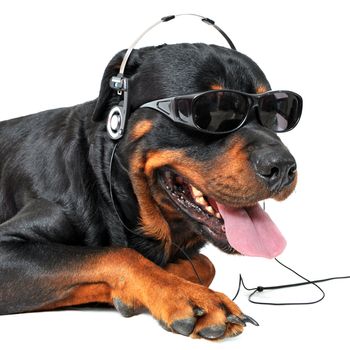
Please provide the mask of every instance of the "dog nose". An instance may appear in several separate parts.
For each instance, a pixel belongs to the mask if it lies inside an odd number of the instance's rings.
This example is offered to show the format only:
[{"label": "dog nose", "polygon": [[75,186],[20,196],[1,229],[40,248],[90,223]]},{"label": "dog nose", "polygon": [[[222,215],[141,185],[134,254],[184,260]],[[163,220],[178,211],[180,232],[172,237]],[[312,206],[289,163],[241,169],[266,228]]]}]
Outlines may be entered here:
[{"label": "dog nose", "polygon": [[284,187],[292,183],[295,178],[297,166],[294,157],[286,150],[278,151],[272,148],[263,149],[257,150],[253,153],[251,157],[251,161],[254,167],[257,174],[267,185],[272,192],[276,192],[280,190]]}]

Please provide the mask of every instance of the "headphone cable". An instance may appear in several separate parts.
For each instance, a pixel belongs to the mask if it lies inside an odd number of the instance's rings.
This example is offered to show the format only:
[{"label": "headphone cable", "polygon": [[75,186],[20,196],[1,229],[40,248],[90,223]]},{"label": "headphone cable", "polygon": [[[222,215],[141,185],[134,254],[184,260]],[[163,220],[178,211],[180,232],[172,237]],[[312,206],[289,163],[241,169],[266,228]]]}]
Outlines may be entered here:
[{"label": "headphone cable", "polygon": [[[254,288],[248,288],[244,283],[243,277],[240,273],[239,278],[239,282],[238,289],[235,295],[232,300],[235,300],[238,296],[240,292],[242,285],[245,290],[254,292],[249,294],[248,299],[250,303],[261,305],[283,306],[290,305],[306,305],[315,304],[323,300],[326,295],[324,291],[317,283],[321,283],[333,280],[345,279],[349,279],[350,275],[348,276],[342,276],[326,278],[325,279],[313,280],[312,281],[306,278],[291,268],[284,264],[276,258],[274,260],[282,266],[292,272],[299,277],[305,280],[306,282],[274,286],[262,287],[264,286],[258,286]],[[321,298],[308,302],[286,302],[280,303],[266,302],[262,302],[253,300],[253,296],[258,293],[261,293],[266,290],[272,290],[288,288],[303,286],[304,285],[312,284],[312,285],[319,289],[322,294]]]}]

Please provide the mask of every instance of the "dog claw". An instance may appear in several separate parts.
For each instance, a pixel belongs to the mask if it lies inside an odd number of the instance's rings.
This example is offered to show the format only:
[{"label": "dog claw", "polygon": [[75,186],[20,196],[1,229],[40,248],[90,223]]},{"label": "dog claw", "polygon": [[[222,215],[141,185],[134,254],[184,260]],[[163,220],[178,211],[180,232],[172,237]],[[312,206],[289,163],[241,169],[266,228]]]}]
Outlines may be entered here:
[{"label": "dog claw", "polygon": [[226,330],[226,326],[224,325],[215,325],[217,326],[213,326],[202,329],[198,334],[202,337],[208,339],[215,339],[219,338],[223,336]]},{"label": "dog claw", "polygon": [[253,324],[255,326],[259,326],[259,323],[256,321],[251,317],[247,315],[243,314],[242,313],[241,319],[244,323],[248,323],[246,322]]},{"label": "dog claw", "polygon": [[167,325],[163,320],[159,320],[159,325],[164,329],[169,332],[172,332],[172,329],[168,326]]},{"label": "dog claw", "polygon": [[118,298],[114,298],[113,301],[113,303],[115,307],[123,317],[131,317],[135,315],[136,314],[133,308],[131,307],[130,307],[124,303]]},{"label": "dog claw", "polygon": [[176,332],[182,335],[187,336],[191,334],[195,326],[196,320],[196,318],[194,317],[190,317],[190,318],[178,320],[174,321],[171,325],[171,328]]},{"label": "dog claw", "polygon": [[236,316],[232,314],[231,313],[228,317],[227,315],[227,319],[229,323],[243,325],[241,326],[246,326],[246,325],[245,321]]},{"label": "dog claw", "polygon": [[197,317],[203,316],[205,313],[205,312],[202,308],[196,307],[195,307],[193,311],[194,311],[194,315]]}]

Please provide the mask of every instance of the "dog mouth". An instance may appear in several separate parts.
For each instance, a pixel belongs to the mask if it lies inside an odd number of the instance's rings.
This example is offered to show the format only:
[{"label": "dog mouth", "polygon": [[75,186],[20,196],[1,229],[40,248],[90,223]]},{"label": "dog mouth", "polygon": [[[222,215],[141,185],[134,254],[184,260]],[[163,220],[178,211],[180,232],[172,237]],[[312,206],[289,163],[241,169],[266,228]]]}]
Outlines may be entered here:
[{"label": "dog mouth", "polygon": [[273,258],[279,255],[284,249],[286,245],[286,241],[276,226],[266,212],[262,209],[258,203],[251,205],[238,207],[225,205],[220,203],[213,198],[208,196],[197,188],[189,181],[184,177],[169,168],[164,168],[159,170],[159,181],[162,187],[168,195],[177,209],[183,212],[193,221],[199,226],[200,232],[205,239],[227,253],[238,253],[249,256],[258,256],[268,258]]},{"label": "dog mouth", "polygon": [[168,169],[161,171],[160,176],[161,184],[175,205],[177,207],[191,218],[201,225],[204,232],[207,235],[214,241],[213,243],[219,244],[223,248],[227,245],[226,250],[233,251],[233,248],[229,246],[225,234],[224,220],[219,212],[215,201],[205,195],[190,183],[183,177],[176,173]]}]

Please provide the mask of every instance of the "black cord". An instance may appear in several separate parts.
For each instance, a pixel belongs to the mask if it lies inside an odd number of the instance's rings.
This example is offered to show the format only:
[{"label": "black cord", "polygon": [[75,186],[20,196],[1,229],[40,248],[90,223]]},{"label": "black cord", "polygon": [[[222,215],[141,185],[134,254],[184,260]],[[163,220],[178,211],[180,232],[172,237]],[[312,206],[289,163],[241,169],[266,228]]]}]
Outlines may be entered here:
[{"label": "black cord", "polygon": [[195,274],[198,280],[201,285],[205,285],[204,284],[197,271],[192,261],[192,260],[186,252],[179,246],[173,242],[170,243],[180,250],[185,257],[190,263]]},{"label": "black cord", "polygon": [[[116,143],[113,148],[109,166],[109,192],[112,204],[115,212],[120,222],[124,228],[128,231],[137,235],[139,235],[126,225],[122,219],[120,214],[118,210],[117,209],[117,205],[114,199],[112,188],[112,168],[114,156],[118,143]],[[123,170],[128,170],[123,167]]]},{"label": "black cord", "polygon": [[[116,143],[113,148],[109,166],[109,189],[111,201],[115,212],[124,229],[135,235],[143,237],[142,233],[130,228],[125,224],[124,220],[122,220],[119,209],[118,204],[115,200],[113,195],[112,186],[112,171],[113,161],[116,149],[118,145],[118,143]],[[179,246],[172,241],[171,244],[181,251],[185,258],[189,261],[196,276],[198,280],[201,285],[205,285],[204,284],[197,271],[192,261],[192,260],[186,252]],[[127,172],[128,170],[120,163],[118,158],[118,162],[119,164],[123,169],[123,170]]]},{"label": "black cord", "polygon": [[[248,291],[254,291],[248,296],[248,300],[252,303],[262,305],[272,305],[276,306],[295,305],[308,305],[317,303],[323,300],[325,296],[325,293],[321,287],[316,284],[329,281],[340,279],[346,279],[350,278],[350,276],[345,276],[333,277],[317,280],[311,281],[304,277],[303,276],[284,264],[275,257],[275,261],[285,268],[289,270],[295,274],[299,277],[305,280],[307,282],[274,286],[270,286],[266,287],[260,286],[253,288],[249,288],[245,286],[243,278],[241,274],[239,276],[239,284],[238,289],[236,294],[232,300],[236,299],[240,292],[241,286]],[[307,284],[311,284],[321,291],[322,295],[319,299],[313,301],[307,302],[286,302],[280,303],[260,302],[253,300],[253,296],[257,293],[261,293],[266,290],[273,290],[287,288],[296,287],[304,285],[309,285]]]}]

